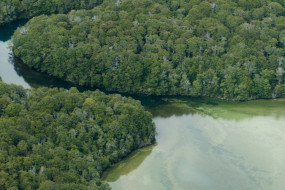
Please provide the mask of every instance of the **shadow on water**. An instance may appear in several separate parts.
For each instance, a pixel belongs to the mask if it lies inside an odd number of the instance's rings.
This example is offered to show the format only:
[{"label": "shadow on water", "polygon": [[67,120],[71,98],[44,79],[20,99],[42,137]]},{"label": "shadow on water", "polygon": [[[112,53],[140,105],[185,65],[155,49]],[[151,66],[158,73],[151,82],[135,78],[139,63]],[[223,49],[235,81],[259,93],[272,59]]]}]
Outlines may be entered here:
[{"label": "shadow on water", "polygon": [[[273,115],[277,117],[285,115],[285,102],[283,99],[271,100],[258,100],[246,102],[237,102],[225,101],[208,98],[171,97],[161,97],[137,95],[133,95],[121,93],[120,94],[127,97],[131,97],[137,100],[140,100],[143,106],[152,113],[153,117],[157,117],[168,118],[172,116],[192,115],[198,112],[203,115],[208,115],[216,119],[219,118],[239,120],[252,117],[259,115],[265,116],[268,115]],[[38,72],[30,68],[14,57],[10,57],[10,58],[18,75],[23,77],[26,82],[33,88],[44,87],[52,87],[68,89],[75,87],[81,92],[89,90],[97,90],[93,88],[82,86],[53,77],[47,74]],[[107,94],[111,94],[115,92],[109,92],[101,89],[99,89]]]},{"label": "shadow on water", "polygon": [[153,116],[153,117],[157,117],[168,118],[172,116],[178,116],[187,115],[191,115],[196,113],[196,111],[195,109],[184,104],[178,103],[169,103],[163,102],[165,103],[156,106],[150,107],[146,107],[146,110],[151,112]]},{"label": "shadow on water", "polygon": [[[141,101],[142,105],[156,117],[168,118],[174,116],[191,115],[198,112],[203,115],[208,115],[214,118],[219,118],[239,120],[260,115],[264,116],[269,115],[273,115],[277,117],[285,115],[285,108],[284,110],[285,103],[283,99],[271,100],[258,100],[246,102],[235,102],[218,100],[210,98],[200,98],[178,97],[167,97],[163,96],[161,97],[137,95],[134,95],[119,93],[124,96],[130,97]],[[30,68],[12,56],[10,62],[14,65],[14,69],[19,76],[23,77],[26,82],[33,88],[44,87],[52,87],[68,89],[75,87],[81,92],[89,90],[97,90],[93,88],[82,86],[53,77],[47,74],[38,72]],[[107,94],[111,94],[115,92],[109,92],[101,89],[99,89]]]},{"label": "shadow on water", "polygon": [[[284,147],[279,145],[285,144],[282,135],[284,133],[283,120],[277,120],[273,117],[262,118],[261,116],[275,116],[276,118],[285,116],[285,99],[273,100],[262,100],[246,102],[228,102],[205,98],[199,98],[139,96],[124,94],[120,94],[131,97],[141,101],[148,111],[150,111],[155,119],[160,136],[158,138],[158,144],[153,152],[154,146],[147,147],[136,151],[122,161],[116,164],[105,172],[102,177],[104,181],[111,182],[115,182],[122,176],[131,176],[132,171],[139,171],[140,167],[146,167],[150,176],[149,180],[156,176],[155,182],[157,186],[161,184],[159,180],[168,177],[178,184],[184,184],[186,188],[191,175],[200,184],[207,184],[199,179],[208,181],[207,175],[198,175],[203,173],[208,174],[217,170],[225,173],[221,178],[217,177],[215,181],[230,181],[232,186],[232,179],[238,179],[236,184],[243,185],[239,183],[251,170],[252,176],[256,176],[255,168],[274,172],[283,165],[262,168],[270,163],[273,154],[280,153],[275,159],[281,157],[280,164],[284,158]],[[31,69],[11,55],[4,62],[12,64],[18,76],[24,79],[32,88],[44,87],[53,87],[69,89],[71,87],[77,87],[79,91],[94,90],[96,88],[88,88],[71,83]],[[0,28],[0,41],[5,42],[9,41],[15,29],[19,26],[23,25],[23,21]],[[240,166],[242,166],[240,171],[246,173],[238,178],[235,172]],[[138,187],[142,175],[135,175],[138,179],[134,185]],[[263,163],[261,157],[264,159],[266,150],[268,152],[267,161]],[[265,151],[259,146],[266,141],[266,137],[268,142],[263,147]],[[281,177],[277,182],[282,181],[284,177],[278,174],[275,178]],[[131,183],[131,180],[127,179],[121,184]],[[247,171],[245,166],[248,166],[249,164],[253,165]],[[260,150],[260,154],[249,154],[257,151]],[[201,114],[212,116],[210,117],[201,117]],[[171,171],[171,177],[164,171]],[[243,155],[241,160],[235,155]],[[255,165],[257,159],[261,165]],[[265,175],[260,181],[269,177]],[[195,169],[195,167],[199,167],[204,170]],[[232,163],[235,159],[238,164]],[[248,181],[249,187],[252,183]],[[251,120],[245,120],[250,118],[254,118]],[[229,120],[239,120],[239,122]],[[169,170],[164,169],[169,166]],[[166,182],[171,181],[166,178]],[[220,152],[216,153],[217,148]],[[113,92],[105,92],[109,94]]]},{"label": "shadow on water", "polygon": [[29,67],[25,64],[19,59],[17,58],[12,54],[11,54],[9,62],[14,66],[14,70],[16,71],[17,75],[23,78],[24,80],[30,87],[35,88],[43,87],[56,88],[60,88],[69,89],[72,87],[76,87],[80,92],[89,91],[87,90],[93,91],[98,89],[106,94],[120,94],[124,96],[133,98],[142,102],[140,103],[145,107],[155,107],[159,105],[167,104],[166,100],[165,102],[161,97],[154,96],[140,95],[135,95],[131,94],[108,91],[107,91],[103,89],[94,87],[83,86],[67,81],[65,81],[59,78],[49,75],[45,73],[39,72]]},{"label": "shadow on water", "polygon": [[[18,76],[23,77],[23,78],[27,84],[33,88],[45,87],[70,89],[71,87],[75,87],[81,92],[87,91],[88,90],[93,91],[99,88],[95,88],[84,86],[78,85],[74,83],[62,80],[62,79],[43,73],[37,71],[29,67],[20,60],[15,57],[12,54],[9,59],[10,59],[9,62],[14,65],[14,69],[18,75]],[[159,97],[140,95],[134,95],[123,93],[119,93],[122,95],[127,97],[131,97],[137,100],[141,100],[142,105],[147,107],[149,106],[154,107],[158,105],[165,104],[166,102],[164,101]],[[112,94],[117,93],[119,92],[115,92],[107,91],[103,89],[98,89],[100,90],[107,94]]]},{"label": "shadow on water", "polygon": [[[192,114],[196,112],[212,116],[213,118],[240,119],[251,117],[258,115],[274,115],[278,117],[280,115],[285,115],[284,107],[284,103],[277,100],[262,100],[246,102],[228,102],[206,98],[170,97],[165,97],[143,96],[120,93],[125,96],[134,98],[141,101],[142,105],[146,107],[146,109],[152,113],[154,117],[160,117],[167,118],[174,115],[179,116]],[[47,74],[38,72],[30,68],[12,55],[7,55],[8,62],[4,60],[2,64],[12,64],[16,73],[14,78],[19,77],[18,84],[23,84],[19,82],[22,78],[31,88],[46,87],[52,87],[69,89],[72,87],[76,87],[79,91],[94,90],[97,89],[84,86],[77,85],[71,82],[64,81],[60,79]],[[22,20],[0,28],[0,41],[5,42],[9,41],[16,28],[25,24],[27,20]],[[113,92],[108,92],[103,89],[99,89],[107,94],[115,93]],[[12,81],[17,83],[18,79]],[[9,67],[2,67],[6,69]]]},{"label": "shadow on water", "polygon": [[51,77],[50,75],[43,73],[38,72],[30,68],[26,65],[20,60],[14,57],[13,53],[9,50],[8,45],[11,39],[14,32],[17,28],[24,25],[28,20],[21,20],[12,23],[8,25],[2,26],[0,28],[0,42],[2,42],[1,48],[3,49],[0,69],[4,69],[6,71],[2,74],[2,78],[4,82],[12,83],[16,84],[21,85],[27,88],[30,87],[34,88],[43,87],[50,87],[63,88],[68,89],[72,87],[76,87],[79,91],[96,90],[93,88],[89,88],[77,85],[73,83],[64,81],[60,79],[55,77]]},{"label": "shadow on water", "polygon": [[[65,81],[56,77],[54,77],[44,73],[38,72],[24,64],[22,61],[14,57],[14,55],[9,51],[7,51],[7,54],[3,54],[7,58],[4,58],[1,64],[4,64],[3,69],[5,69],[5,73],[2,79],[11,78],[14,80],[7,80],[7,82],[17,84],[23,85],[26,87],[38,88],[41,87],[51,87],[69,89],[72,87],[76,87],[81,92],[88,90],[95,90],[98,88],[94,88],[83,86],[78,85],[74,83]],[[169,99],[165,100],[164,101],[164,97],[159,97],[139,95],[132,95],[123,93],[119,93],[124,96],[131,97],[135,99],[140,100],[143,106],[144,106],[156,116],[169,117],[174,114],[179,115],[188,114],[194,111],[178,105],[177,104],[176,109],[170,109],[160,110],[156,107],[164,105],[169,104]],[[0,27],[0,41],[5,43],[9,41],[17,27],[22,26],[28,21],[26,20],[21,20],[5,26]],[[200,100],[192,102],[189,106],[194,108],[198,106]],[[109,92],[103,89],[99,89],[107,94],[111,94],[115,92]],[[213,104],[213,101],[202,100],[208,104]],[[12,64],[13,68],[8,65]],[[178,100],[182,102],[182,99]],[[188,100],[183,101],[187,102]]]},{"label": "shadow on water", "polygon": [[18,20],[20,21],[16,21],[8,25],[1,26],[0,29],[0,41],[5,42],[9,41],[15,30],[19,27],[24,25],[27,21],[28,20]]},{"label": "shadow on water", "polygon": [[158,105],[154,107],[146,107],[146,109],[152,113],[154,117],[158,117],[167,118],[174,116],[191,115],[195,113],[199,113],[201,115],[206,115],[210,116],[215,119],[219,119],[220,118],[230,120],[241,120],[251,118],[257,116],[273,116],[277,118],[285,116],[285,99],[256,100],[245,102],[241,102],[225,101],[209,98],[187,98],[183,97],[181,98],[162,98],[163,104]]},{"label": "shadow on water", "polygon": [[13,64],[14,68],[18,75],[19,76],[23,77],[24,79],[32,88],[47,87],[54,88],[52,87],[59,88],[69,89],[72,87],[76,87],[79,91],[94,90],[96,89],[94,89],[85,87],[77,85],[73,83],[65,81],[55,77],[53,77],[47,74],[39,72],[30,68],[26,65],[20,60],[11,55],[10,60],[11,58],[11,63]]}]

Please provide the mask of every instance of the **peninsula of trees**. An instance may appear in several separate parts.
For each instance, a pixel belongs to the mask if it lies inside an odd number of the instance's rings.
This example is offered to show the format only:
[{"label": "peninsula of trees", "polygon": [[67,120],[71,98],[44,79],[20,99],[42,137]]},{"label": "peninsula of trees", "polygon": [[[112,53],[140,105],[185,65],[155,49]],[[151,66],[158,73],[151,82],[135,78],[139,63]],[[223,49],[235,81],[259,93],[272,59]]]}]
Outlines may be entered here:
[{"label": "peninsula of trees", "polygon": [[7,24],[14,21],[21,19],[27,19],[44,14],[53,14],[66,13],[73,9],[90,9],[99,4],[104,0],[0,0],[0,25]]},{"label": "peninsula of trees", "polygon": [[122,159],[135,149],[151,144],[155,141],[155,128],[153,123],[151,114],[143,109],[139,101],[117,95],[106,95],[99,91],[79,93],[75,87],[68,90],[43,88],[26,90],[19,86],[6,84],[0,81],[0,189],[38,189],[42,190],[51,189],[56,189],[67,190],[74,189],[78,190],[95,189],[109,189],[109,186],[100,180],[100,176],[103,170]]},{"label": "peninsula of trees", "polygon": [[37,70],[83,85],[102,88],[111,91],[139,94],[156,95],[177,95],[214,97],[223,99],[246,100],[260,98],[285,97],[284,73],[285,37],[285,2],[281,0],[236,0],[232,1],[226,0],[181,0],[177,1],[159,0],[105,0],[103,3],[91,10],[85,10],[71,11],[68,15],[62,14],[47,16],[43,15],[32,19],[23,27],[17,30],[13,38],[14,52],[24,63]]}]

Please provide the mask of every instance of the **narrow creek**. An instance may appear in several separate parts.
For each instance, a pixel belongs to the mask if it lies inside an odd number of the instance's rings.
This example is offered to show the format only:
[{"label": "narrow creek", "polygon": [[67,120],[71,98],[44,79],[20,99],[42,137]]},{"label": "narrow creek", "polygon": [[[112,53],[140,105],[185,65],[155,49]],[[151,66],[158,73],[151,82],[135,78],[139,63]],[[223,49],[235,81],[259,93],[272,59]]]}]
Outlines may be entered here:
[{"label": "narrow creek", "polygon": [[[108,182],[114,190],[127,189],[146,190],[188,189],[199,190],[236,190],[244,189],[251,190],[278,190],[285,189],[285,148],[285,99],[271,100],[261,100],[241,103],[235,102],[225,102],[207,99],[167,98],[158,99],[148,98],[141,99],[147,110],[153,114],[153,119],[157,127],[157,144],[134,152],[124,160],[108,170],[103,175],[103,179]],[[73,84],[33,71],[14,58],[9,47],[10,40],[14,30],[23,23],[19,22],[12,25],[0,28],[0,76],[4,82],[21,85],[27,88],[36,88],[40,86],[70,88]]]}]

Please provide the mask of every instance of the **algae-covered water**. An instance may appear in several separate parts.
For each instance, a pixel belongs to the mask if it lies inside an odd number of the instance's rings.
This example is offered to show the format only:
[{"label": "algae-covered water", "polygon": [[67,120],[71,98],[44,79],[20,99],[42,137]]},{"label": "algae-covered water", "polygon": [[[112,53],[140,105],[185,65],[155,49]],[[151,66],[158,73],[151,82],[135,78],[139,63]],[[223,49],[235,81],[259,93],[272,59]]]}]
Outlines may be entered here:
[{"label": "algae-covered water", "polygon": [[153,114],[158,133],[157,138],[157,145],[149,149],[147,153],[143,150],[136,152],[137,156],[130,157],[104,173],[103,179],[108,182],[114,190],[133,189],[140,190],[176,190],[255,190],[281,190],[285,188],[285,100],[262,100],[247,102],[227,102],[205,99],[190,100],[186,99],[167,99],[166,103],[148,108]]}]

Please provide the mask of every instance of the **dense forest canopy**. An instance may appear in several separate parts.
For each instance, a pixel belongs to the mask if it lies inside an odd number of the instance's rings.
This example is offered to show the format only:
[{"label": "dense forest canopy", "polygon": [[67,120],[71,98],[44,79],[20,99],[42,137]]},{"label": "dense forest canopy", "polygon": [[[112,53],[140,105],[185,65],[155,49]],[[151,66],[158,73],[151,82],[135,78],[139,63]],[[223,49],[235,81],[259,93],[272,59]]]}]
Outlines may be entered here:
[{"label": "dense forest canopy", "polygon": [[155,139],[155,129],[152,119],[151,114],[145,111],[138,101],[118,95],[106,95],[99,91],[79,93],[76,88],[71,88],[70,90],[42,88],[30,90],[26,90],[19,86],[6,84],[0,81],[0,189],[39,189],[43,190],[50,189],[64,189],[68,190],[73,189],[109,189],[108,185],[100,181],[100,176],[103,170],[122,159],[133,150],[144,146],[153,143]]},{"label": "dense forest canopy", "polygon": [[23,27],[18,29],[13,37],[14,53],[26,64],[40,71],[83,85],[93,86],[113,91],[121,92],[160,95],[176,95],[207,96],[228,99],[245,100],[259,98],[285,97],[284,73],[285,35],[285,4],[283,0],[214,0],[210,1],[198,0],[179,0],[175,1],[161,0],[106,0],[100,5],[91,10],[84,10],[72,11],[66,15],[40,16],[32,19]]},{"label": "dense forest canopy", "polygon": [[104,0],[0,0],[0,25],[6,24],[13,21],[20,19],[26,19],[43,14],[64,13],[66,13],[73,9],[90,9],[99,4]]}]

